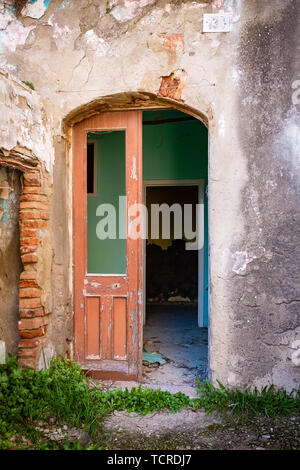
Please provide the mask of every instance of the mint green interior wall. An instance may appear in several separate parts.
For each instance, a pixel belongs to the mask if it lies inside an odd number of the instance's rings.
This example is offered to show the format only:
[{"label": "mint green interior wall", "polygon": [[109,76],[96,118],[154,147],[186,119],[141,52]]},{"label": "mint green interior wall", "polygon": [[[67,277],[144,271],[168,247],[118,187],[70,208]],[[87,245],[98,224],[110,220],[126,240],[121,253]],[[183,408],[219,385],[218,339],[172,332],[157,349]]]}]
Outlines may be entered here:
[{"label": "mint green interior wall", "polygon": [[118,210],[119,204],[119,196],[125,196],[125,131],[115,131],[107,133],[99,134],[91,132],[88,136],[88,140],[97,141],[97,196],[87,196],[87,237],[88,241],[87,256],[88,273],[111,274],[122,274],[126,272],[126,240],[122,239],[110,239],[100,240],[96,234],[96,225],[102,218],[96,215],[96,211],[99,204],[106,203],[112,204],[116,208],[117,235],[119,230]]},{"label": "mint green interior wall", "polygon": [[[193,119],[169,123],[143,125],[143,178],[147,180],[174,179],[192,179],[207,178],[207,167],[208,135],[206,127],[199,120]],[[185,114],[175,110],[169,110],[167,111],[149,111],[143,112],[143,122],[145,123],[157,120],[177,119],[190,118]]]},{"label": "mint green interior wall", "polygon": [[[189,116],[176,110],[168,110],[164,111],[147,111],[143,112],[143,161],[143,180],[169,180],[192,179],[204,179],[207,184],[208,166],[208,132],[206,127],[199,121],[195,119],[189,120],[183,120],[170,123],[154,124],[155,121],[188,118]],[[209,270],[208,259],[208,221],[207,198],[205,196],[205,206],[204,253],[204,325],[208,327],[208,274]]]}]

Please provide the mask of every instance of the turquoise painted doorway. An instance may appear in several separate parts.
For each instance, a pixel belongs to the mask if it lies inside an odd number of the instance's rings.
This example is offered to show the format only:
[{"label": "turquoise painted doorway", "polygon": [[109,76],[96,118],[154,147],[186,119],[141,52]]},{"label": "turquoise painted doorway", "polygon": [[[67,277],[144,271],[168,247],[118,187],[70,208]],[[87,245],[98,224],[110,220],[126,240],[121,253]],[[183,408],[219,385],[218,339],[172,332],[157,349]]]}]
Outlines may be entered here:
[{"label": "turquoise painted doorway", "polygon": [[[198,291],[198,326],[208,327],[209,317],[208,287],[209,283],[208,218],[208,201],[207,194],[208,172],[208,131],[202,122],[177,110],[143,111],[143,169],[144,191],[144,203],[146,199],[146,186],[152,186],[175,185],[182,186],[187,183],[191,185],[198,185],[200,194],[197,201],[203,203],[203,240],[203,249],[199,256]],[[146,277],[146,269],[144,265],[144,277]],[[144,309],[144,321],[145,319],[145,307]]]}]

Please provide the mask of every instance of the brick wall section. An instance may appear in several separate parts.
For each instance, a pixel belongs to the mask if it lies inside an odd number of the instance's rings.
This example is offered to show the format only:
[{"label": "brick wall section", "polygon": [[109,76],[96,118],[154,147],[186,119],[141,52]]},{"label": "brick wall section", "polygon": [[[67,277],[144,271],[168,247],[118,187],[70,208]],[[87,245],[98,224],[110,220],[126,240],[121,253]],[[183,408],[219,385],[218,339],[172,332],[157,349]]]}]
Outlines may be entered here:
[{"label": "brick wall section", "polygon": [[21,274],[20,278],[19,301],[19,312],[20,316],[19,327],[19,334],[21,338],[18,347],[18,354],[19,364],[35,368],[37,367],[42,347],[46,340],[48,317],[41,302],[42,289],[37,280],[37,271],[39,260],[37,253],[39,247],[44,233],[47,229],[49,217],[49,204],[48,197],[43,193],[39,171],[31,171],[23,173],[22,181],[23,183],[23,191],[20,201],[20,252],[24,270]]}]

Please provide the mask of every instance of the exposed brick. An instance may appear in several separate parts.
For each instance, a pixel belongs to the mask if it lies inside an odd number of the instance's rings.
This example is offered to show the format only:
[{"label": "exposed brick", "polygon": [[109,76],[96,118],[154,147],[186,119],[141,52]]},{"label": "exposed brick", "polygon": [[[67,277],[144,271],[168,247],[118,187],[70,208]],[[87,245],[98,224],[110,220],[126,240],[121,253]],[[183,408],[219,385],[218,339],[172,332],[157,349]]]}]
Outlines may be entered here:
[{"label": "exposed brick", "polygon": [[27,228],[40,228],[40,229],[48,227],[47,226],[47,222],[44,220],[31,220],[23,219],[20,224],[21,230],[26,227]]},{"label": "exposed brick", "polygon": [[36,219],[49,219],[49,213],[44,211],[34,210],[21,210],[20,213],[20,218],[23,219],[31,219],[29,220]]},{"label": "exposed brick", "polygon": [[18,361],[19,365],[23,366],[24,367],[28,367],[35,368],[36,366],[36,358],[30,358],[22,357],[24,358],[19,358]]},{"label": "exposed brick", "polygon": [[19,297],[22,298],[37,298],[41,297],[41,289],[37,288],[21,288],[19,292]]},{"label": "exposed brick", "polygon": [[18,347],[22,349],[25,348],[34,348],[42,344],[43,340],[40,338],[36,339],[21,339],[19,342]]},{"label": "exposed brick", "polygon": [[35,228],[32,229],[28,228],[22,228],[20,232],[20,237],[23,238],[28,237],[39,238],[40,234],[40,230]]},{"label": "exposed brick", "polygon": [[37,201],[46,204],[48,204],[48,197],[42,194],[22,194],[24,195],[20,196],[20,201],[22,202],[33,201]]},{"label": "exposed brick", "polygon": [[180,101],[187,74],[184,70],[179,69],[172,73],[168,76],[161,76],[161,85],[159,91],[159,95]]},{"label": "exposed brick", "polygon": [[20,309],[19,314],[21,319],[22,318],[29,318],[40,317],[44,315],[44,311],[43,308],[38,308],[34,309]]},{"label": "exposed brick", "polygon": [[40,218],[44,220],[49,220],[50,216],[49,212],[47,211],[41,211],[40,214]]},{"label": "exposed brick", "polygon": [[35,265],[30,263],[30,264],[25,263],[23,266],[25,272],[26,271],[32,271],[30,270],[34,269]]},{"label": "exposed brick", "polygon": [[27,254],[21,255],[21,259],[23,263],[36,263],[38,260],[38,258],[36,254],[32,253],[31,254]]},{"label": "exposed brick", "polygon": [[182,33],[176,34],[166,34],[162,33],[164,34],[158,34],[158,36],[162,39],[163,45],[166,49],[175,50],[178,52],[183,52],[184,50],[184,37]]},{"label": "exposed brick", "polygon": [[19,332],[19,336],[22,338],[26,339],[30,339],[44,336],[46,332],[46,327],[41,327],[41,328],[30,330],[20,330]]},{"label": "exposed brick", "polygon": [[26,330],[37,329],[48,324],[48,317],[44,316],[45,317],[27,318],[19,320],[18,324],[19,330]]},{"label": "exposed brick", "polygon": [[35,246],[39,245],[40,241],[40,239],[38,238],[21,238],[20,242],[21,246]]},{"label": "exposed brick", "polygon": [[30,186],[37,187],[41,186],[41,183],[40,174],[36,172],[34,173],[24,173],[23,176],[23,182],[25,186]]},{"label": "exposed brick", "polygon": [[32,280],[21,280],[19,284],[20,288],[27,288],[31,287],[35,288],[39,287],[36,281]]},{"label": "exposed brick", "polygon": [[30,186],[26,187],[26,185],[23,189],[23,195],[28,194],[40,194],[41,192],[41,191],[40,187],[36,187]]},{"label": "exposed brick", "polygon": [[35,271],[23,271],[20,276],[20,280],[35,280],[37,277],[37,272]]},{"label": "exposed brick", "polygon": [[24,246],[26,247],[20,247],[20,251],[21,255],[24,255],[29,253],[33,253],[35,252],[37,248],[36,246],[32,247]]},{"label": "exposed brick", "polygon": [[37,357],[39,350],[39,349],[37,346],[36,348],[20,349],[18,351],[18,357],[33,357],[33,358]]},{"label": "exposed brick", "polygon": [[27,210],[27,211],[22,210],[21,212],[20,210],[20,218],[23,219],[40,219],[40,215],[39,211],[31,211]]},{"label": "exposed brick", "polygon": [[48,204],[45,204],[41,202],[35,201],[27,201],[23,202],[20,202],[20,208],[21,210],[26,209],[30,209],[43,210],[48,210]]},{"label": "exposed brick", "polygon": [[41,307],[41,303],[40,298],[20,298],[19,301],[19,308],[22,309],[30,309],[39,308]]}]

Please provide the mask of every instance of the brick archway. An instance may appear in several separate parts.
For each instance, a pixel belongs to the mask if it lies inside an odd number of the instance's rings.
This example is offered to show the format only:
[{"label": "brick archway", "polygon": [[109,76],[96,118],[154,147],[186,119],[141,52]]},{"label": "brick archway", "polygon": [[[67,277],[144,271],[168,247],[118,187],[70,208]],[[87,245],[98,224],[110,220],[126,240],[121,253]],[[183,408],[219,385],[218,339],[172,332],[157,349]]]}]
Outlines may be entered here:
[{"label": "brick archway", "polygon": [[23,269],[20,276],[19,293],[19,317],[18,328],[20,339],[18,345],[18,360],[20,365],[37,368],[39,360],[42,354],[42,349],[47,340],[47,328],[49,316],[41,301],[43,292],[38,273],[41,263],[38,253],[42,243],[42,239],[48,228],[49,214],[49,198],[45,189],[44,179],[42,175],[42,170],[36,157],[29,154],[26,149],[18,149],[7,152],[0,151],[0,165],[21,171],[21,181],[22,189],[20,200],[19,226],[20,230],[20,253]]}]

